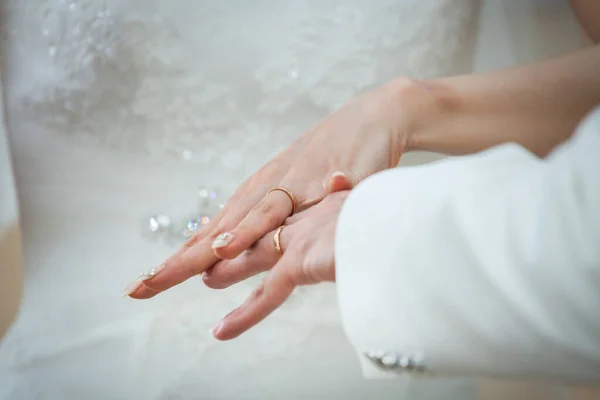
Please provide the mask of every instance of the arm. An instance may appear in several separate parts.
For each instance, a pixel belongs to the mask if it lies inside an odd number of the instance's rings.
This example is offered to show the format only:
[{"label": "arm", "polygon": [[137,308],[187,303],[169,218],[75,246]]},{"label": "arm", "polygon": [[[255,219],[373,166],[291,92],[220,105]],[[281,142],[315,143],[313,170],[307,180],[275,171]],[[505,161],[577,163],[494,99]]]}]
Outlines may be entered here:
[{"label": "arm", "polygon": [[[350,194],[341,211],[336,232],[336,278],[342,318],[347,335],[360,353],[373,350],[421,358],[425,367],[437,375],[467,375],[554,379],[572,382],[600,382],[600,180],[600,108],[574,137],[545,159],[539,159],[517,145],[509,144],[476,155],[447,160],[424,166],[386,171],[364,181]],[[398,371],[380,372],[368,358],[361,356],[367,377],[394,376]]]},{"label": "arm", "polygon": [[423,150],[451,154],[470,154],[503,143],[512,142],[519,143],[540,156],[544,156],[571,135],[577,124],[600,100],[600,45],[558,59],[510,69],[472,75],[447,78],[424,83],[432,94],[420,128],[410,135],[407,145],[408,150]]},{"label": "arm", "polygon": [[[506,142],[519,143],[540,156],[544,156],[556,146],[568,138],[584,115],[600,102],[600,44],[593,48],[577,52],[557,59],[514,68],[467,76],[446,78],[425,83],[434,100],[428,103],[418,118],[423,122],[417,125],[418,129],[410,133],[406,145],[407,150],[423,150],[451,154],[469,154]],[[600,42],[600,3],[596,0],[571,0],[571,4],[585,31],[596,42]]]},{"label": "arm", "polygon": [[575,13],[579,19],[584,29],[590,38],[596,43],[600,42],[600,3],[596,0],[570,0],[571,5]]}]

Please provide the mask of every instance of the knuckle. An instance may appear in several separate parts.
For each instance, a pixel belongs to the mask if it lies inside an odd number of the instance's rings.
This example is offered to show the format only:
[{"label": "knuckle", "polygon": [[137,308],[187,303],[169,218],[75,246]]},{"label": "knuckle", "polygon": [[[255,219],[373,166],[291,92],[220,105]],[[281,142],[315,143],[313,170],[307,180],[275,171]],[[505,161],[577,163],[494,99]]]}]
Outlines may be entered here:
[{"label": "knuckle", "polygon": [[223,224],[219,224],[214,227],[210,229],[206,237],[212,240],[216,239],[220,234],[226,231],[226,230]]},{"label": "knuckle", "polygon": [[203,237],[203,234],[202,236],[199,232],[194,234],[189,238],[187,239],[183,246],[183,248],[187,248],[185,249],[192,247],[200,241]]},{"label": "knuckle", "polygon": [[278,225],[282,222],[282,218],[278,215],[274,214],[266,214],[263,219],[264,221],[264,225],[269,227]]},{"label": "knuckle", "polygon": [[293,268],[289,269],[282,272],[283,274],[284,281],[287,286],[291,286],[294,287],[299,286],[302,284],[301,279],[297,271]]},{"label": "knuckle", "polygon": [[256,299],[258,299],[264,296],[265,292],[265,285],[262,281],[253,291],[251,295],[251,298]]},{"label": "knuckle", "polygon": [[265,198],[257,205],[257,210],[260,214],[264,214],[266,216],[272,215],[275,210],[276,210],[273,202],[270,201]]}]

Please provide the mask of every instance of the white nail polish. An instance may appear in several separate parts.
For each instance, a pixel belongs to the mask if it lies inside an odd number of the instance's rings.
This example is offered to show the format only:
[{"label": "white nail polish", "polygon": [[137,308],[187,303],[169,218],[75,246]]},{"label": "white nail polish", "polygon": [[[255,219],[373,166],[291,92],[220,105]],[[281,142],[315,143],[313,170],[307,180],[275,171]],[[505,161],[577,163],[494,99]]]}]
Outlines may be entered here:
[{"label": "white nail polish", "polygon": [[155,276],[157,272],[157,269],[153,268],[148,271],[140,275],[140,278],[143,278],[143,280],[147,280]]},{"label": "white nail polish", "polygon": [[219,331],[223,324],[223,322],[221,321],[208,331],[213,335],[214,335]]},{"label": "white nail polish", "polygon": [[233,240],[233,236],[230,232],[225,232],[221,234],[213,241],[212,246],[213,249],[225,247]]},{"label": "white nail polish", "polygon": [[128,285],[122,293],[122,297],[126,297],[136,291],[141,287],[143,282],[155,276],[158,270],[153,268],[146,272],[139,275],[137,279],[133,282]]},{"label": "white nail polish", "polygon": [[144,280],[140,277],[128,285],[122,293],[122,297],[126,297],[138,290]]}]

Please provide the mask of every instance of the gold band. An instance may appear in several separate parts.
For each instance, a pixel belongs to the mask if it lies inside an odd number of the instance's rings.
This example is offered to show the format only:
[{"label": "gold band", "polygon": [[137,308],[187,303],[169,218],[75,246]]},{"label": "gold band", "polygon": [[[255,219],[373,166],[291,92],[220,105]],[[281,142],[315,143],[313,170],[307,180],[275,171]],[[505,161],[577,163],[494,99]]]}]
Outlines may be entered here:
[{"label": "gold band", "polygon": [[279,256],[283,256],[283,251],[281,247],[280,236],[282,229],[283,231],[284,226],[282,225],[275,231],[273,239],[274,239],[275,250],[276,250],[279,255]]},{"label": "gold band", "polygon": [[296,198],[291,191],[283,187],[276,187],[272,189],[270,189],[267,193],[267,195],[272,192],[277,191],[281,191],[283,192],[288,196],[292,203],[292,210],[289,216],[294,215],[297,206],[297,202]]}]

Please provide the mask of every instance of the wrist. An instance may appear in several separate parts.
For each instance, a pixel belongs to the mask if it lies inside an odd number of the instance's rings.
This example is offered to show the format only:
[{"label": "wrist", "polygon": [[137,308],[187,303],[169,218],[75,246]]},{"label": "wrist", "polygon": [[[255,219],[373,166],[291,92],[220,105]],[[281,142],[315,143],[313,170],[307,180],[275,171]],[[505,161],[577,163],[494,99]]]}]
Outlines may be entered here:
[{"label": "wrist", "polygon": [[409,78],[397,78],[385,85],[385,89],[395,104],[396,110],[393,123],[395,140],[402,146],[403,152],[420,151],[435,151],[435,143],[429,143],[430,140],[440,128],[449,123],[452,116],[452,110],[458,109],[458,100],[456,94],[447,86],[435,81],[416,80]]}]

